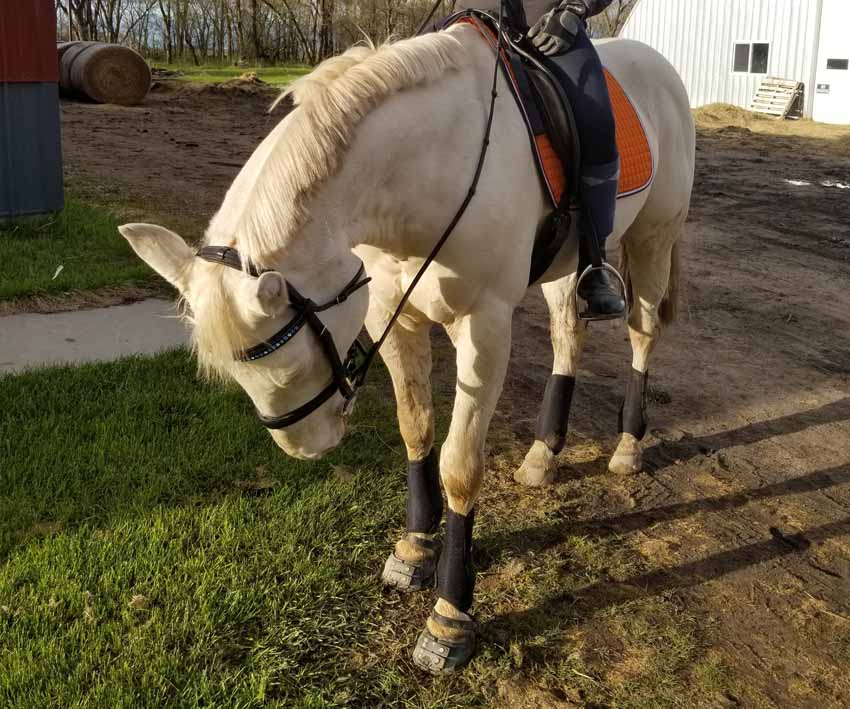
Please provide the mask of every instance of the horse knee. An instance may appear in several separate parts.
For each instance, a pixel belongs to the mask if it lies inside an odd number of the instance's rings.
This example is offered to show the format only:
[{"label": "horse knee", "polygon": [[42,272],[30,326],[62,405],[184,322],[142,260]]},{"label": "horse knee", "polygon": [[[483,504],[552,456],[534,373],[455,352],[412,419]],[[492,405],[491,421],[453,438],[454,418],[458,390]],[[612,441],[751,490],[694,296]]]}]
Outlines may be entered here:
[{"label": "horse knee", "polygon": [[473,507],[479,493],[483,476],[483,452],[454,451],[447,443],[442,449],[440,463],[440,476],[445,490],[449,508],[460,514],[467,514]]},{"label": "horse knee", "polygon": [[401,435],[406,447],[409,460],[423,460],[429,455],[434,443],[434,421],[433,408],[420,404],[421,398],[403,397],[398,396],[397,415]]}]

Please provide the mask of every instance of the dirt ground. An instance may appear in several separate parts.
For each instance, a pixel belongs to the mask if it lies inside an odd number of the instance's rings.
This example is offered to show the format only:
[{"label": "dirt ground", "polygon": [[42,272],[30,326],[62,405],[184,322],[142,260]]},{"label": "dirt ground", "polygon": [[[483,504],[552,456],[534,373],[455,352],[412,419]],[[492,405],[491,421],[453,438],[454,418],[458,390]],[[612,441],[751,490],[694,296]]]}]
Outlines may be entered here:
[{"label": "dirt ground", "polygon": [[[716,657],[729,679],[709,706],[850,707],[850,294],[850,188],[850,129],[754,119],[740,111],[715,106],[698,112],[697,178],[685,252],[686,292],[680,322],[663,336],[652,367],[649,447],[645,472],[625,478],[607,473],[605,463],[616,442],[617,415],[631,358],[624,326],[595,325],[585,353],[573,411],[569,443],[555,486],[528,491],[514,484],[510,474],[531,442],[535,416],[551,362],[545,306],[538,290],[531,292],[515,317],[513,359],[491,439],[493,470],[481,507],[483,545],[511,552],[522,568],[555,551],[566,536],[615,539],[630,558],[629,573],[613,567],[605,582],[590,585],[579,598],[554,595],[541,607],[504,607],[484,629],[485,638],[498,642],[521,630],[529,616],[544,613],[558,623],[563,605],[588,616],[626,599],[665,598],[693,619],[703,658]],[[246,157],[282,114],[267,116],[268,93],[190,89],[155,92],[143,108],[62,104],[66,170],[71,181],[147,201],[197,224],[198,235]],[[598,641],[590,660],[598,675],[614,683],[640,661],[629,649]],[[577,706],[582,698],[549,694],[542,699],[531,688],[518,697],[506,691],[505,705]],[[515,520],[525,514],[520,533],[498,536],[499,521]],[[451,390],[448,369],[439,373],[438,389]],[[487,574],[508,577],[515,572],[500,566]],[[517,682],[529,685],[533,678],[518,673]]]}]

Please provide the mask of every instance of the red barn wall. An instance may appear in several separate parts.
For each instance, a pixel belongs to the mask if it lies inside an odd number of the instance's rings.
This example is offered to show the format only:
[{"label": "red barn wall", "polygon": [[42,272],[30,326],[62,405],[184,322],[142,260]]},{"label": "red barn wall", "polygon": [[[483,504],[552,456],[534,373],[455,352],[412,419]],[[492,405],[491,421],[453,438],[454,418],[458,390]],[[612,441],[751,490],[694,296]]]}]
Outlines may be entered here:
[{"label": "red barn wall", "polygon": [[0,0],[0,218],[4,218],[58,211],[64,206],[58,88],[58,63],[56,43],[56,23],[53,0]]},{"label": "red barn wall", "polygon": [[56,48],[56,17],[52,0],[0,0],[0,82],[58,82],[58,64]]}]

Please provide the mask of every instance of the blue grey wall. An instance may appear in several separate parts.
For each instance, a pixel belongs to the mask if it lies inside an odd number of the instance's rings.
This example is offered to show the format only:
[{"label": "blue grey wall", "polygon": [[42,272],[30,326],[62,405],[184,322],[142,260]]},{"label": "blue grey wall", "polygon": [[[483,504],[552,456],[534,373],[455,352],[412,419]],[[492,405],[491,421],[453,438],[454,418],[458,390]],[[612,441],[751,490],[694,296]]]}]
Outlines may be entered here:
[{"label": "blue grey wall", "polygon": [[0,83],[0,217],[22,216],[61,210],[64,206],[61,150],[58,88],[56,83]]}]

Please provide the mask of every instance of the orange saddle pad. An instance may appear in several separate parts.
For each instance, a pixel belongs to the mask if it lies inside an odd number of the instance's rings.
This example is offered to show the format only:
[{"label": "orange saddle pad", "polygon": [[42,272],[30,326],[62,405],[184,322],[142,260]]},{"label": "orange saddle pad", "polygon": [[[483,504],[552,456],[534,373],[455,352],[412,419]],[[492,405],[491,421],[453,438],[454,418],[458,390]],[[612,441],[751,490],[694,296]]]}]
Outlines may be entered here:
[{"label": "orange saddle pad", "polygon": [[[616,137],[621,163],[621,170],[618,194],[620,198],[636,194],[648,188],[653,178],[653,158],[644,127],[630,99],[616,78],[606,68],[605,75],[611,99],[616,126]],[[548,134],[534,135],[533,147],[540,172],[554,205],[558,205],[566,184],[565,167],[553,147]],[[502,62],[511,81],[514,85],[514,95],[517,99],[521,113],[531,129],[527,112],[521,101],[516,77],[510,62],[503,53]],[[493,30],[472,18],[462,18],[459,22],[470,23],[495,51],[496,39]]]},{"label": "orange saddle pad", "polygon": [[[653,179],[653,159],[648,139],[641,121],[630,99],[615,77],[606,69],[605,74],[613,109],[616,127],[616,137],[621,164],[618,198],[634,195],[648,188]],[[548,135],[535,136],[538,163],[554,205],[559,204],[566,182],[564,164],[554,149]]]}]

